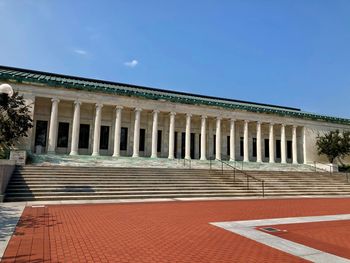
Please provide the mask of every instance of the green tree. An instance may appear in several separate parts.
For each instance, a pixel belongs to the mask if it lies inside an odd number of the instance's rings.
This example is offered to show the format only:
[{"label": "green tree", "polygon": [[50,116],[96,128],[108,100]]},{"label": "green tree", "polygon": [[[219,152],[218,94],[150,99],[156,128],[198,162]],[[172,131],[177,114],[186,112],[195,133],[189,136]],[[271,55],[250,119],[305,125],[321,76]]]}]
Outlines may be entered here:
[{"label": "green tree", "polygon": [[345,156],[350,154],[350,132],[344,132],[342,133],[338,130],[334,131],[331,131],[323,135],[318,135],[316,144],[319,156],[320,155],[326,155],[330,163],[332,163],[337,159],[341,161],[341,158],[344,158]]},{"label": "green tree", "polygon": [[23,96],[19,95],[17,91],[10,97],[8,97],[7,94],[1,94],[0,103],[0,158],[3,158],[6,152],[19,142],[20,138],[28,136],[28,130],[33,127],[32,122],[30,115],[30,105],[26,105]]}]

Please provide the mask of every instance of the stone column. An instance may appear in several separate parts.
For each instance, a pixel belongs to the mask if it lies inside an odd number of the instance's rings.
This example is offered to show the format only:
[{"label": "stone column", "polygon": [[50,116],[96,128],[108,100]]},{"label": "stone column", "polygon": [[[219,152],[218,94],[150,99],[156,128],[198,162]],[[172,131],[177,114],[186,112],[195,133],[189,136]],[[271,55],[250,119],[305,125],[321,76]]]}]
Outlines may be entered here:
[{"label": "stone column", "polygon": [[50,124],[49,130],[48,145],[48,153],[50,153],[54,154],[55,152],[57,140],[58,124],[58,104],[60,100],[56,98],[52,98],[54,99],[51,99],[52,103],[51,111]]},{"label": "stone column", "polygon": [[79,138],[80,124],[80,110],[81,102],[77,100],[75,101],[74,102],[74,111],[73,118],[72,131],[71,150],[70,155],[78,155]]},{"label": "stone column", "polygon": [[157,158],[157,146],[158,128],[158,118],[159,110],[154,110],[153,113],[153,117],[152,134],[152,147],[151,158]]},{"label": "stone column", "polygon": [[207,116],[203,115],[201,117],[201,147],[200,160],[207,160],[206,155],[206,120]]},{"label": "stone column", "polygon": [[304,127],[302,128],[303,142],[303,160],[304,164],[307,164],[307,155],[306,140],[306,128]]},{"label": "stone column", "polygon": [[215,140],[216,148],[216,159],[221,160],[221,117],[217,117],[216,120],[216,142]]},{"label": "stone column", "polygon": [[95,118],[94,129],[93,148],[92,156],[99,156],[100,140],[101,119],[102,108],[104,106],[101,104],[96,104],[95,107]]},{"label": "stone column", "polygon": [[176,113],[174,112],[170,112],[170,116],[169,131],[169,150],[168,159],[174,159],[174,146],[175,126],[175,119]]},{"label": "stone column", "polygon": [[244,156],[244,162],[249,162],[249,144],[248,140],[249,132],[248,128],[249,122],[250,121],[246,120],[244,122],[244,146],[243,150]]},{"label": "stone column", "polygon": [[133,153],[132,157],[139,157],[139,149],[140,131],[140,121],[141,113],[142,109],[140,108],[135,108],[135,115],[134,130]]},{"label": "stone column", "polygon": [[192,114],[187,113],[186,116],[186,125],[185,142],[185,159],[191,159],[190,150],[191,143],[190,142],[191,124],[191,118]]},{"label": "stone column", "polygon": [[257,123],[257,139],[256,144],[257,150],[256,148],[257,152],[257,162],[260,163],[262,162],[262,145],[261,128],[261,123],[259,120]]},{"label": "stone column", "polygon": [[297,151],[297,126],[293,125],[292,130],[292,158],[293,164],[298,164]]},{"label": "stone column", "polygon": [[286,139],[285,128],[285,124],[281,124],[281,163],[284,164],[286,163]]},{"label": "stone column", "polygon": [[272,123],[270,123],[269,130],[269,162],[271,163],[275,163],[275,149],[274,132],[274,124]]},{"label": "stone column", "polygon": [[114,148],[113,157],[119,157],[120,155],[120,141],[121,127],[122,111],[123,107],[121,106],[116,106],[115,111],[116,113],[115,118],[115,122],[114,141]]},{"label": "stone column", "polygon": [[231,119],[230,122],[230,161],[235,161],[235,119]]}]

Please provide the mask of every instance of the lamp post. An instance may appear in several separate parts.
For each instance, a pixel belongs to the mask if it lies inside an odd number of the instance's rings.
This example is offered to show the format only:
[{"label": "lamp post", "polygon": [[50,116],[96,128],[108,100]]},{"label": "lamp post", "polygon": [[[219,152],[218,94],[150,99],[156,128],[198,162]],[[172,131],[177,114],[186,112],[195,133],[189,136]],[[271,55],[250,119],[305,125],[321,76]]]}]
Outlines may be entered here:
[{"label": "lamp post", "polygon": [[0,87],[0,106],[4,106],[7,105],[8,101],[8,98],[12,96],[13,94],[13,88],[8,84],[1,84]]}]

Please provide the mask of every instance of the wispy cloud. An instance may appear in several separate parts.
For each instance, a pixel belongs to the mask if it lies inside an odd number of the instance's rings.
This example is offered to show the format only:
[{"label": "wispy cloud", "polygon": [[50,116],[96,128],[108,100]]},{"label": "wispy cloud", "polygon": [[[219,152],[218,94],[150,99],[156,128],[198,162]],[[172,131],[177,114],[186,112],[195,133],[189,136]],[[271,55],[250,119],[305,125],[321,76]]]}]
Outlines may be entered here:
[{"label": "wispy cloud", "polygon": [[87,56],[87,51],[86,51],[82,49],[74,49],[73,51],[77,54],[85,56],[86,54]]},{"label": "wispy cloud", "polygon": [[138,61],[134,59],[135,60],[125,62],[124,65],[128,67],[132,68],[136,67],[139,63]]}]

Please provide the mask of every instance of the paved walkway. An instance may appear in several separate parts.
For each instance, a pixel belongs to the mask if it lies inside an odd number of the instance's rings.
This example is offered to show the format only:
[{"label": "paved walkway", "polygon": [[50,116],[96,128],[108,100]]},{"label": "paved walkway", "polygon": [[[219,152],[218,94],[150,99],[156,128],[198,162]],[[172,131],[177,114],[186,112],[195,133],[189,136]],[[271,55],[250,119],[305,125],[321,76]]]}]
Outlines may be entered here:
[{"label": "paved walkway", "polygon": [[[217,263],[232,262],[308,262],[304,259],[270,247],[250,239],[210,224],[214,222],[235,221],[275,218],[317,216],[341,214],[350,214],[350,198],[324,199],[303,199],[212,201],[164,202],[148,203],[50,205],[25,208],[15,232],[5,252],[3,262],[156,262],[186,262],[190,263],[203,262]],[[342,238],[334,238],[331,245],[340,245]],[[344,225],[343,231],[350,232],[348,225]],[[314,246],[319,240],[316,239],[308,245]],[[335,251],[345,257],[347,253],[340,251]]]}]

